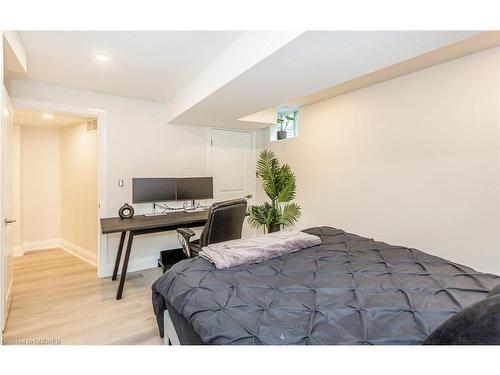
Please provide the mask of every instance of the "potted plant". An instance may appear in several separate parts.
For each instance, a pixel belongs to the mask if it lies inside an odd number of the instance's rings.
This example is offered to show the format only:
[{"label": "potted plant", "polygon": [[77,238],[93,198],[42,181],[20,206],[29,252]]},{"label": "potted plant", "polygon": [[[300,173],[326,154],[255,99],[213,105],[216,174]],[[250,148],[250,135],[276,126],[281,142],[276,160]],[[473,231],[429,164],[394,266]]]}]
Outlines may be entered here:
[{"label": "potted plant", "polygon": [[285,139],[287,138],[287,129],[290,122],[290,121],[294,121],[294,116],[290,115],[286,115],[282,118],[278,118],[277,121],[278,126],[277,137],[278,140]]},{"label": "potted plant", "polygon": [[260,205],[254,205],[249,208],[249,216],[248,220],[251,226],[255,228],[264,226],[268,233],[279,231],[283,225],[292,225],[297,222],[300,216],[300,206],[296,203],[291,201],[295,198],[296,190],[296,179],[289,165],[285,164],[281,165],[273,152],[266,149],[261,152],[257,165],[257,174],[263,181],[263,189],[271,201]]}]

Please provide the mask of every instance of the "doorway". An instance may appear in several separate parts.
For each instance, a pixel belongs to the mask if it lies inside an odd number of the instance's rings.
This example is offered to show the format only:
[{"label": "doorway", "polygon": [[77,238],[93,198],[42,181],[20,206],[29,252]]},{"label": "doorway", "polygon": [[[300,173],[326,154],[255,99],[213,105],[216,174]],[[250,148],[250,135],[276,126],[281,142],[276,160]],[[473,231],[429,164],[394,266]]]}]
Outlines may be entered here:
[{"label": "doorway", "polygon": [[78,257],[96,267],[98,243],[97,228],[98,205],[97,166],[97,122],[95,118],[58,112],[44,112],[22,109],[14,109],[14,136],[11,140],[13,147],[19,149],[19,160],[14,161],[14,170],[19,170],[14,179],[14,184],[19,186],[18,191],[14,191],[14,202],[21,202],[18,217],[18,231],[14,247],[14,255],[19,256],[36,251],[59,248]]},{"label": "doorway", "polygon": [[[4,323],[12,332],[20,319],[29,315],[36,304],[41,309],[60,308],[58,302],[64,287],[72,280],[68,277],[85,274],[97,280],[98,242],[98,214],[97,119],[91,116],[74,115],[67,113],[42,111],[15,108],[10,107],[12,118],[4,123],[3,132],[4,139],[3,158],[4,187],[3,196],[6,219],[13,218],[4,228],[4,254],[12,254],[10,278],[12,306],[9,321]],[[25,295],[25,290],[36,290],[39,301]]]},{"label": "doorway", "polygon": [[97,136],[97,163],[98,177],[97,181],[98,189],[98,213],[95,219],[96,223],[98,240],[97,251],[97,277],[104,277],[103,272],[106,268],[107,256],[107,241],[106,236],[100,234],[100,218],[107,216],[107,111],[91,107],[84,107],[33,100],[29,100],[17,98],[12,98],[13,107],[17,110],[26,110],[44,113],[56,113],[72,115],[87,118],[92,118],[97,120],[97,128],[96,132]]}]

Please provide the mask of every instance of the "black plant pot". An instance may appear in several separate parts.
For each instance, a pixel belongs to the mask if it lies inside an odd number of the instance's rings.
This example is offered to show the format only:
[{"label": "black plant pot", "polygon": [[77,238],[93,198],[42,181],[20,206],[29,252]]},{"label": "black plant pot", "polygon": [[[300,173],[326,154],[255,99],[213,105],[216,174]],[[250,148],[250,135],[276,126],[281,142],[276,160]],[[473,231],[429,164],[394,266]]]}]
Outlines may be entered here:
[{"label": "black plant pot", "polygon": [[278,131],[277,132],[277,139],[279,140],[288,138],[287,137],[287,132],[285,131],[280,131],[282,130]]},{"label": "black plant pot", "polygon": [[270,233],[277,232],[281,230],[281,225],[279,224],[275,224],[271,225],[268,229],[268,233]]}]

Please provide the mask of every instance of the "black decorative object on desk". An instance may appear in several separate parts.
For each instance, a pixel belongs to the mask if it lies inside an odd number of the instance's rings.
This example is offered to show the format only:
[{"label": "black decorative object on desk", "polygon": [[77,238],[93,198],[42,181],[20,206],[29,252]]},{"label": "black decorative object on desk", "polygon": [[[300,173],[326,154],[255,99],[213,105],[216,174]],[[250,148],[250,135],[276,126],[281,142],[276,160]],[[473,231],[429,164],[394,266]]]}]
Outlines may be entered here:
[{"label": "black decorative object on desk", "polygon": [[120,208],[118,213],[121,218],[124,219],[132,218],[134,215],[134,208],[127,203],[126,203]]}]

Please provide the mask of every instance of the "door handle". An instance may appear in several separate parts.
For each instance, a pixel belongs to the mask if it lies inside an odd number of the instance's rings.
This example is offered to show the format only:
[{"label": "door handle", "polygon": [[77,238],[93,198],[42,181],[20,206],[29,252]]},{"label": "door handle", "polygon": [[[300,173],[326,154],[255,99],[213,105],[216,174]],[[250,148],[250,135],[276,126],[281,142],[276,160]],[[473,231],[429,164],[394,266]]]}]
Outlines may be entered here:
[{"label": "door handle", "polygon": [[248,194],[244,195],[244,198],[249,199],[253,197],[252,194]]},{"label": "door handle", "polygon": [[11,224],[16,222],[16,220],[14,219],[5,219],[4,222],[5,225]]}]

